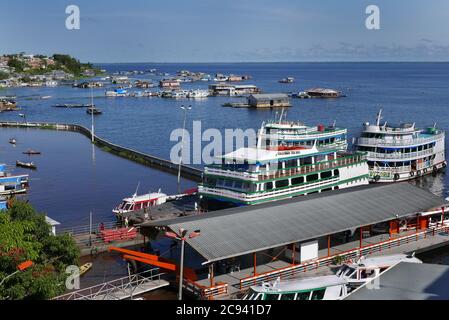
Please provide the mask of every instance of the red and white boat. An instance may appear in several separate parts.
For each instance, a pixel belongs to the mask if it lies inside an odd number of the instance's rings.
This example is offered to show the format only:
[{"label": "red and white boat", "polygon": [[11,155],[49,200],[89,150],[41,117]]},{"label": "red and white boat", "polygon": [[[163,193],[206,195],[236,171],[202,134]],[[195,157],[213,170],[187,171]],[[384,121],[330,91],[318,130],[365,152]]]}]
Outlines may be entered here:
[{"label": "red and white boat", "polygon": [[143,195],[138,195],[135,193],[132,197],[124,198],[118,206],[112,210],[114,214],[119,215],[126,213],[135,211],[139,211],[146,208],[155,206],[160,205],[166,202],[170,197],[166,194],[159,191],[157,192],[150,193]]}]

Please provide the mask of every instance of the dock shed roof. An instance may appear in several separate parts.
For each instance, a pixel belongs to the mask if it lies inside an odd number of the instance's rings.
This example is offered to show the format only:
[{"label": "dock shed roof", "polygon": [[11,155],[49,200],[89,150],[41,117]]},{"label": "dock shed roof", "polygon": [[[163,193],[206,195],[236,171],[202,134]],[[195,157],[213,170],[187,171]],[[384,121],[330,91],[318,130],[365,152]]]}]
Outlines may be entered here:
[{"label": "dock shed roof", "polygon": [[201,230],[201,236],[186,240],[188,244],[206,259],[206,263],[282,246],[381,222],[412,215],[434,208],[449,205],[447,201],[429,192],[405,182],[379,186],[375,185],[366,186],[320,194],[316,194],[263,204],[222,210],[205,214],[163,221],[142,223],[142,227],[166,227],[177,233],[180,228],[192,231]]},{"label": "dock shed roof", "polygon": [[266,93],[264,94],[253,94],[249,97],[252,97],[257,100],[262,100],[279,99],[289,99],[289,97],[287,94],[279,93]]}]

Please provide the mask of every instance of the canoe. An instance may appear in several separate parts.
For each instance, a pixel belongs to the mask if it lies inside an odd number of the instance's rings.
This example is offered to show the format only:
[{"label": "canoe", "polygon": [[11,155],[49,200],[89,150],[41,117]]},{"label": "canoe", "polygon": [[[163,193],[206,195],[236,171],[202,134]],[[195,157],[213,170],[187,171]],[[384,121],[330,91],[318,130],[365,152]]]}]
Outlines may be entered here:
[{"label": "canoe", "polygon": [[81,266],[80,267],[80,276],[81,276],[91,269],[93,265],[91,262],[87,262],[89,263],[86,263]]},{"label": "canoe", "polygon": [[30,149],[24,152],[23,153],[23,154],[32,155],[40,155],[41,153],[42,152],[38,151],[35,150]]}]

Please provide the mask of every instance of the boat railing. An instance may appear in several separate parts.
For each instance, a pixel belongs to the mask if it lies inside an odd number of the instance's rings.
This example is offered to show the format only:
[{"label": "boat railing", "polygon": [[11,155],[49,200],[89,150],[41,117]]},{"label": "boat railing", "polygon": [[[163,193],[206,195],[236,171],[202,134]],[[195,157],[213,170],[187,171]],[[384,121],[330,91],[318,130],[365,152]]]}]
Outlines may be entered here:
[{"label": "boat railing", "polygon": [[369,158],[382,159],[409,159],[413,158],[426,156],[431,155],[435,153],[433,148],[429,149],[415,152],[405,153],[397,152],[389,153],[367,152],[367,157]]},{"label": "boat railing", "polygon": [[70,227],[60,228],[56,227],[56,233],[59,234],[67,233],[74,236],[86,234],[89,234],[89,232],[96,233],[100,231],[102,227],[102,223],[105,230],[106,229],[114,229],[122,227],[122,223],[117,221],[111,221],[109,222],[94,223],[90,226],[91,225],[83,225]]},{"label": "boat railing", "polygon": [[358,145],[362,145],[385,146],[408,146],[432,142],[436,141],[444,137],[444,133],[439,133],[430,137],[422,138],[424,137],[408,139],[389,140],[373,138],[365,138],[363,137],[357,138],[356,143]]},{"label": "boat railing", "polygon": [[428,238],[429,236],[433,236],[438,232],[449,232],[449,227],[446,225],[440,225],[433,228],[429,228],[422,231],[414,232],[410,234],[396,238],[356,248],[318,259],[301,264],[293,265],[279,269],[247,277],[240,279],[239,287],[241,291],[244,290],[253,285],[259,285],[264,282],[273,281],[279,277],[282,279],[287,279],[305,272],[315,270],[321,267],[331,265],[334,261],[335,258],[342,258],[346,261],[351,260],[355,260],[363,256],[389,249],[416,241]]},{"label": "boat railing", "polygon": [[205,173],[208,173],[235,177],[254,180],[267,180],[311,173],[335,168],[345,166],[356,164],[366,160],[366,154],[359,153],[357,154],[348,156],[340,157],[331,160],[315,163],[317,164],[307,164],[298,166],[255,171],[235,170],[225,169],[218,165],[212,165],[205,168]]}]

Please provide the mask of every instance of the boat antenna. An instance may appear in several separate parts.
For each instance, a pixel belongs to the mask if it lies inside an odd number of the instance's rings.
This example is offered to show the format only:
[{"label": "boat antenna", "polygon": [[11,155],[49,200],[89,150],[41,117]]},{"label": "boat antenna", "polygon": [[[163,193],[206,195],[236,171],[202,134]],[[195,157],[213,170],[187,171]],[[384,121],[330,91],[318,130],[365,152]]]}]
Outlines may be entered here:
[{"label": "boat antenna", "polygon": [[284,108],[282,108],[281,113],[279,120],[279,125],[281,123],[284,111]]},{"label": "boat antenna", "polygon": [[433,127],[436,128],[437,127],[437,123],[435,122]]},{"label": "boat antenna", "polygon": [[134,192],[134,196],[137,196],[137,193],[140,185],[140,181],[138,181],[138,182],[135,193]]},{"label": "boat antenna", "polygon": [[332,126],[334,129],[336,125],[336,120],[334,120]]},{"label": "boat antenna", "polygon": [[380,126],[380,122],[382,118],[382,109],[381,107],[377,115],[376,122],[377,126]]}]

